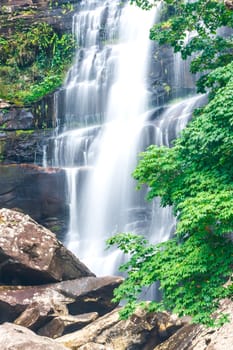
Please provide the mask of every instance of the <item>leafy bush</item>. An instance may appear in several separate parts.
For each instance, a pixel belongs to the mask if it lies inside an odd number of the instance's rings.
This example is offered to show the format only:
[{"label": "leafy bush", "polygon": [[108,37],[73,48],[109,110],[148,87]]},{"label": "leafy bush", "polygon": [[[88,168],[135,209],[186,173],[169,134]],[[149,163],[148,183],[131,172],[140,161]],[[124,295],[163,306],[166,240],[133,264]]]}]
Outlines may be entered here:
[{"label": "leafy bush", "polygon": [[[41,99],[44,95],[53,91],[61,84],[64,77],[64,73],[71,62],[74,54],[74,50],[76,46],[74,38],[71,34],[57,34],[50,25],[42,22],[37,24],[26,30],[15,31],[10,38],[0,37],[0,67],[2,80],[0,84],[0,97],[7,99],[19,104],[31,103]],[[8,74],[4,74],[7,70]]]},{"label": "leafy bush", "polygon": [[[146,184],[148,188],[148,200],[160,196],[162,206],[172,205],[177,221],[177,225],[174,238],[156,246],[148,243],[143,237],[130,234],[119,234],[109,240],[107,245],[116,245],[125,253],[130,255],[129,261],[121,266],[120,270],[127,272],[128,276],[123,284],[115,290],[115,300],[126,299],[126,305],[121,317],[127,317],[134,309],[143,288],[150,286],[158,280],[163,297],[162,302],[150,302],[149,309],[168,309],[180,315],[189,315],[193,317],[194,322],[201,322],[208,325],[220,324],[228,319],[226,315],[218,315],[214,312],[218,306],[221,298],[232,297],[233,289],[232,277],[233,259],[233,167],[233,66],[232,53],[233,45],[232,36],[219,35],[221,26],[233,27],[233,12],[226,8],[223,2],[212,0],[182,1],[164,0],[164,21],[154,26],[151,31],[151,38],[162,44],[170,44],[176,52],[180,51],[183,58],[192,57],[191,72],[203,72],[197,84],[198,91],[209,90],[209,102],[206,106],[195,111],[193,119],[175,142],[173,148],[151,146],[142,154],[138,165],[133,175],[138,182],[138,188]],[[145,0],[130,0],[142,8],[149,8],[158,2]],[[187,31],[194,31],[191,40],[187,40]]]}]

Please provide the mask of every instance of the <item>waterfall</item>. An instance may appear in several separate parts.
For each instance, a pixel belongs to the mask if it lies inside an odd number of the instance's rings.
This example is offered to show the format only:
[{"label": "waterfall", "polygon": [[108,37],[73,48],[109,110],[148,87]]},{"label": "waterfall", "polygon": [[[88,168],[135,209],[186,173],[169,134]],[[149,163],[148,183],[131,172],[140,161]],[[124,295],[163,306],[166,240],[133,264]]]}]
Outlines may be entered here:
[{"label": "waterfall", "polygon": [[160,208],[158,198],[149,204],[145,199],[145,191],[136,192],[136,184],[131,175],[137,163],[137,154],[153,143],[160,145],[169,145],[188,121],[194,108],[199,102],[200,97],[193,97],[164,107],[164,111],[158,117],[155,106],[151,106],[152,97],[148,87],[151,43],[149,39],[149,30],[159,13],[158,7],[148,12],[129,5],[127,1],[121,2],[117,0],[105,1],[86,0],[81,2],[80,9],[73,19],[73,27],[79,46],[74,63],[67,76],[63,92],[64,98],[63,109],[64,113],[62,127],[54,142],[54,156],[53,165],[66,168],[67,180],[67,196],[70,208],[70,220],[66,240],[68,247],[75,253],[98,275],[114,273],[121,258],[118,251],[105,252],[105,242],[108,237],[118,232],[132,232],[145,235],[153,242],[165,241],[174,229],[175,222],[170,208]]}]

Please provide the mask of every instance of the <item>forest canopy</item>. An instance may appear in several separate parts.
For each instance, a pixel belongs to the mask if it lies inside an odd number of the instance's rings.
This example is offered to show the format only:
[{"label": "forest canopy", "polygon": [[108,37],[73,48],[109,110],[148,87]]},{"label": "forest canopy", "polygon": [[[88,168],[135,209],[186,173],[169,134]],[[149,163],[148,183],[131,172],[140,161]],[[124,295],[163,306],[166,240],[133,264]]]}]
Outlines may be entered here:
[{"label": "forest canopy", "polygon": [[[233,289],[232,281],[233,249],[232,235],[233,229],[233,69],[233,42],[232,38],[233,18],[233,11],[225,6],[224,2],[211,0],[185,1],[166,0],[163,4],[161,22],[153,26],[149,36],[161,44],[171,45],[175,52],[180,52],[183,59],[191,57],[190,71],[201,75],[197,83],[197,92],[208,92],[209,100],[207,105],[195,111],[192,120],[170,148],[152,145],[142,154],[133,175],[138,182],[138,187],[146,184],[148,188],[148,200],[160,196],[162,206],[172,205],[177,221],[176,231],[173,238],[158,245],[149,244],[143,237],[127,233],[119,234],[109,240],[108,245],[116,245],[125,253],[130,253],[130,260],[119,268],[129,274],[126,280],[115,292],[115,299],[119,301],[123,299],[127,302],[121,317],[127,317],[134,309],[143,288],[151,286],[155,281],[159,281],[163,297],[161,302],[151,302],[149,308],[155,310],[166,309],[182,315],[191,315],[194,322],[200,322],[210,325],[225,321],[227,316],[214,313],[223,297],[232,297]],[[144,10],[156,5],[158,1],[130,0]]]}]

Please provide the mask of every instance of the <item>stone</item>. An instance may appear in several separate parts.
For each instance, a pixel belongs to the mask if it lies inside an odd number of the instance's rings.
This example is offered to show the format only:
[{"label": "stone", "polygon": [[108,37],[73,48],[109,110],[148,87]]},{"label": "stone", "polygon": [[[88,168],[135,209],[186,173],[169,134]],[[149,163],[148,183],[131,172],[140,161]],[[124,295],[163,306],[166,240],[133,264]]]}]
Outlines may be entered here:
[{"label": "stone", "polygon": [[54,289],[49,287],[37,286],[33,287],[29,286],[0,286],[0,323],[7,322],[11,322],[15,321],[18,325],[29,327],[35,330],[40,327],[45,323],[51,320],[51,315],[55,316],[59,314],[68,314],[66,305],[74,302],[74,299],[65,296]]},{"label": "stone", "polygon": [[151,350],[164,339],[164,332],[166,326],[168,336],[174,333],[182,324],[178,319],[173,318],[167,313],[149,313],[143,310],[139,309],[127,320],[119,320],[119,309],[116,309],[93,322],[81,330],[61,337],[56,339],[57,342],[64,345],[73,350],[81,349],[84,350],[123,350],[130,349]]},{"label": "stone", "polygon": [[79,348],[79,350],[106,350],[106,347],[104,345],[92,343],[88,343],[84,345]]},{"label": "stone", "polygon": [[52,130],[45,130],[47,131],[39,130],[28,130],[6,131],[3,130],[1,134],[0,141],[0,146],[1,164],[7,164],[18,163],[16,164],[25,163],[36,163],[42,165],[43,161],[43,147],[46,141],[52,134]]},{"label": "stone", "polygon": [[12,108],[6,113],[4,113],[0,114],[0,129],[5,130],[29,130],[34,129],[35,125],[34,117],[31,112],[26,110],[27,109]]},{"label": "stone", "polygon": [[186,325],[180,329],[172,336],[164,342],[161,344],[155,347],[154,350],[191,350],[191,347],[192,343],[197,335],[200,331],[200,326],[198,325],[194,325],[190,324],[192,325]]},{"label": "stone", "polygon": [[4,323],[6,324],[0,326],[0,349],[3,350],[43,350],[67,350],[67,348],[54,342],[53,340],[48,338],[39,336],[30,330],[24,327],[8,323]]},{"label": "stone", "polygon": [[[61,313],[64,315],[68,314],[68,311],[65,305],[59,299],[59,304],[55,302],[54,296],[48,302],[43,298],[41,302],[32,302],[18,318],[14,322],[15,324],[23,326],[31,329],[35,331],[39,328],[43,326],[47,322],[54,319],[55,315],[59,315]],[[48,336],[46,333],[42,335]],[[65,297],[63,301],[65,303]]]},{"label": "stone", "polygon": [[224,0],[224,3],[227,8],[231,10],[233,10],[233,0]]},{"label": "stone", "polygon": [[188,325],[182,328],[163,343],[155,347],[154,350],[231,350],[233,347],[233,335],[232,331],[233,327],[233,302],[228,299],[224,299],[221,303],[219,310],[217,311],[215,315],[221,315],[221,313],[227,314],[229,317],[229,322],[225,323],[223,326],[215,328],[207,328],[203,326],[194,324]]},{"label": "stone", "polygon": [[67,315],[65,316],[63,315],[55,317],[49,322],[41,328],[36,332],[40,335],[55,338],[59,337],[65,334],[73,332],[83,328],[84,327],[95,320],[98,317],[98,313],[94,312],[90,313],[75,316]]},{"label": "stone", "polygon": [[73,315],[86,313],[91,312],[97,312],[101,316],[112,310],[119,304],[112,301],[113,297],[113,293],[114,289],[118,287],[122,283],[124,279],[122,277],[106,276],[103,277],[87,277],[74,280],[66,281],[57,284],[56,289],[58,291],[62,294],[69,297],[74,299],[76,301],[73,303],[68,305],[69,312]]},{"label": "stone", "polygon": [[66,183],[64,170],[55,168],[45,168],[34,165],[24,164],[19,165],[13,164],[11,165],[4,165],[0,166],[0,207],[10,209],[17,208],[21,211],[26,213],[41,224],[45,226],[55,233],[59,239],[63,239],[64,232],[67,232],[66,224],[68,215],[68,204],[66,200],[65,189]]},{"label": "stone", "polygon": [[73,315],[95,312],[102,315],[113,309],[117,305],[111,301],[113,297],[113,290],[124,280],[120,277],[87,277],[74,280],[46,285],[36,286],[0,286],[0,323],[7,322],[15,322],[20,325],[29,327],[34,330],[40,328],[49,322],[55,317],[60,316],[67,316],[69,312]]},{"label": "stone", "polygon": [[25,215],[19,212],[7,209],[0,209],[0,282],[7,284],[26,284],[34,285],[78,278],[86,276],[95,276],[88,268],[66,248],[62,244],[51,231],[39,225],[27,215]]}]

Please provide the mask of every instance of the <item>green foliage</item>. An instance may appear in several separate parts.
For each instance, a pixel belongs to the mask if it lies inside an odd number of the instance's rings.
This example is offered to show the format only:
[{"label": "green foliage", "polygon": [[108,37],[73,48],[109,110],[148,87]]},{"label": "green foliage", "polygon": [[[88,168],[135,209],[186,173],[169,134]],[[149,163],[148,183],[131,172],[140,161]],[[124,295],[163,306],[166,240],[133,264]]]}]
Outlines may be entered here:
[{"label": "green foliage", "polygon": [[175,238],[157,246],[150,245],[141,237],[122,234],[111,239],[108,244],[116,244],[125,253],[130,253],[130,261],[122,266],[121,270],[129,272],[125,282],[115,291],[116,300],[127,299],[127,305],[123,317],[133,310],[139,294],[143,286],[150,286],[154,281],[159,281],[163,295],[162,303],[154,304],[156,308],[165,308],[182,315],[192,315],[195,322],[202,322],[209,325],[216,323],[210,314],[216,309],[221,298],[232,295],[232,288],[223,288],[225,280],[231,279],[233,263],[233,244],[229,234],[233,232],[233,106],[233,77],[227,74],[232,68],[232,63],[222,69],[212,73],[210,77],[211,84],[215,84],[215,93],[208,105],[196,112],[193,119],[175,142],[173,148],[151,146],[141,155],[141,159],[134,173],[134,178],[138,180],[139,186],[148,185],[148,200],[160,195],[162,206],[172,205],[175,214],[178,219]]},{"label": "green foliage", "polygon": [[15,31],[10,38],[0,37],[0,72],[1,76],[0,91],[0,97],[21,104],[31,103],[41,99],[44,95],[53,91],[62,83],[65,71],[71,62],[74,52],[75,46],[75,42],[72,35],[66,34],[61,35],[55,32],[52,27],[47,24],[42,22],[37,24],[26,30]]},{"label": "green foliage", "polygon": [[[186,60],[187,56],[192,58],[190,69],[192,73],[202,72],[207,76],[206,71],[212,70],[218,67],[222,67],[231,62],[233,51],[233,43],[231,34],[224,34],[223,30],[218,30],[222,27],[233,28],[233,12],[226,7],[222,1],[214,0],[205,0],[187,1],[165,0],[163,3],[164,7],[163,12],[163,19],[161,23],[155,24],[151,30],[150,37],[162,44],[168,44],[172,46],[175,52],[181,52],[182,58]],[[131,0],[131,2],[142,8],[148,9],[159,2],[156,0],[152,1],[144,0]],[[206,87],[204,75],[198,83],[198,92],[205,92]],[[187,33],[192,33],[188,41]]]},{"label": "green foliage", "polygon": [[[150,37],[162,44],[170,44],[176,52],[180,51],[183,58],[192,57],[191,71],[203,73],[196,85],[199,91],[209,90],[209,102],[206,106],[195,111],[193,119],[175,142],[172,148],[151,146],[141,154],[139,163],[133,174],[138,183],[138,188],[148,186],[147,200],[160,197],[162,206],[171,206],[178,221],[174,237],[168,241],[157,245],[149,244],[143,237],[130,234],[120,234],[108,240],[108,245],[115,245],[129,256],[129,261],[121,266],[120,270],[128,273],[125,282],[115,290],[115,301],[125,300],[126,304],[121,317],[128,317],[133,311],[143,288],[149,288],[154,282],[159,281],[163,298],[161,302],[152,302],[149,306],[150,310],[170,310],[180,315],[189,315],[193,317],[193,321],[211,325],[221,324],[227,320],[227,316],[215,313],[221,298],[233,296],[232,270],[233,266],[233,242],[231,237],[233,230],[233,97],[233,82],[232,37],[220,35],[218,29],[224,26],[233,27],[233,12],[227,9],[223,2],[212,0],[183,1],[165,0],[163,21],[152,28]],[[131,0],[142,8],[148,9],[158,1]],[[193,31],[193,35],[188,42],[187,31]]]},{"label": "green foliage", "polygon": [[163,294],[163,298],[161,302],[151,302],[147,307],[151,310],[155,311],[170,310],[180,315],[188,315],[192,316],[194,322],[201,322],[208,325],[218,324],[222,319],[222,315],[210,317],[210,314],[215,311],[220,297],[228,297],[231,291],[223,286],[231,271],[233,250],[233,244],[221,236],[206,233],[205,235],[199,234],[184,238],[182,242],[176,238],[172,239],[167,242],[154,246],[146,241],[143,237],[130,234],[119,234],[109,240],[107,244],[111,245],[115,244],[119,248],[125,253],[130,254],[130,260],[121,266],[120,270],[129,273],[124,283],[114,291],[115,301],[125,300],[127,303],[121,314],[121,318],[127,318],[135,309],[139,302],[138,297],[140,293],[145,287],[149,288],[154,281],[160,281],[160,288]]}]

